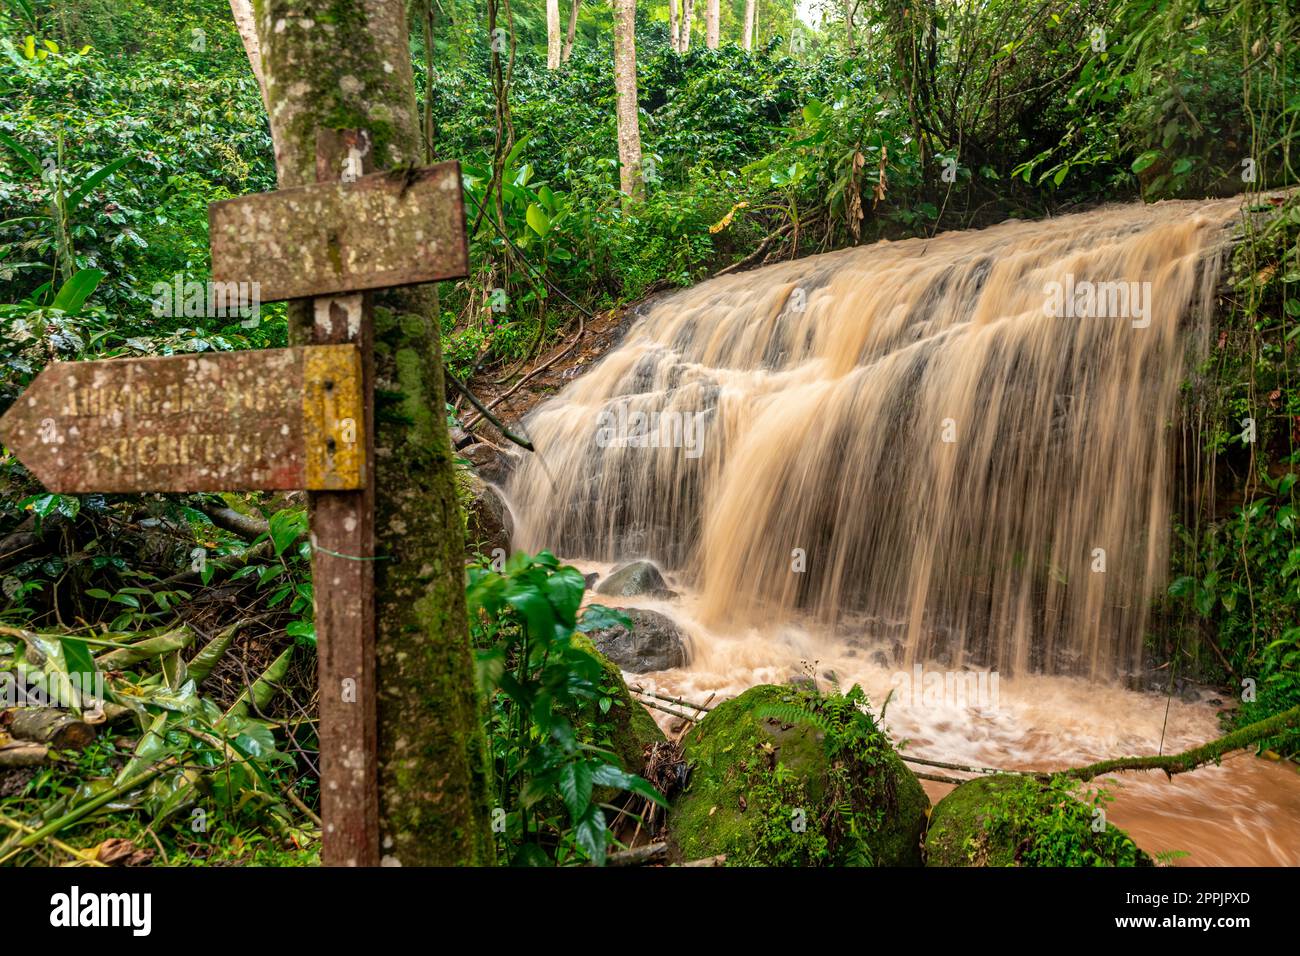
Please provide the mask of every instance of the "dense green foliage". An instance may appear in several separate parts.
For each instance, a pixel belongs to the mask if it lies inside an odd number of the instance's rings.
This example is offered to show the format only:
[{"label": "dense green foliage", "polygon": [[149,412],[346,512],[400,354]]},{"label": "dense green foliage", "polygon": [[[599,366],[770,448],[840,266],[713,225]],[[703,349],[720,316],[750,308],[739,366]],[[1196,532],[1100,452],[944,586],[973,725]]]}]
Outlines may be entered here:
[{"label": "dense green foliage", "polygon": [[673,839],[688,859],[724,854],[728,866],[917,865],[928,800],[915,776],[903,765],[885,731],[879,727],[860,688],[823,694],[812,688],[760,685],[718,706],[685,739],[686,754],[692,765],[690,784],[674,804],[668,826]]},{"label": "dense green foliage", "polygon": [[[545,346],[571,338],[578,316],[701,279],[737,261],[770,262],[851,244],[1067,211],[1104,201],[1190,197],[1293,186],[1300,83],[1289,65],[1300,28],[1291,8],[1268,0],[1048,0],[1044,3],[863,0],[850,42],[839,3],[816,25],[794,25],[788,5],[762,0],[754,51],[736,46],[743,0],[723,4],[723,47],[705,49],[701,2],[688,54],[669,49],[665,2],[639,4],[637,43],[646,198],[630,203],[619,193],[609,9],[584,3],[573,57],[558,71],[547,71],[542,5],[492,10],[510,43],[493,61],[487,0],[439,2],[431,38],[424,34],[424,0],[414,0],[412,62],[432,129],[429,158],[462,161],[471,230],[471,277],[441,287],[443,352],[454,372],[507,383]],[[110,692],[136,709],[137,741],[103,740],[79,758],[6,779],[2,810],[89,846],[90,803],[129,778],[141,758],[175,759],[106,828],[139,843],[157,838],[171,863],[311,857],[316,800],[311,595],[298,496],[50,496],[7,452],[0,460],[0,623],[0,669],[70,666],[108,675]],[[51,360],[266,347],[286,342],[283,307],[248,316],[177,307],[161,290],[208,279],[207,204],[276,185],[269,127],[226,0],[9,0],[0,21],[0,410]],[[1176,672],[1252,690],[1231,719],[1244,724],[1300,703],[1300,552],[1295,533],[1300,397],[1293,372],[1300,341],[1300,202],[1294,194],[1251,223],[1229,266],[1230,289],[1208,359],[1189,384],[1184,494],[1169,611],[1151,649]],[[497,833],[503,861],[569,863],[604,856],[609,788],[637,788],[634,745],[654,732],[618,677],[582,641],[581,576],[543,554],[471,580],[504,828]],[[748,852],[775,862],[860,862],[880,856],[863,835],[879,822],[878,803],[832,772],[821,796],[807,793],[776,765],[751,792],[774,820]],[[800,698],[801,723],[823,734],[809,756],[870,777],[885,759],[853,696]],[[1053,791],[1038,862],[1077,862],[1053,836],[1083,810]],[[825,797],[825,816],[797,843],[778,812]],[[199,839],[185,816],[201,792],[227,840]],[[264,522],[265,530],[239,535],[213,522],[224,506]],[[46,846],[15,856],[21,863],[61,859]],[[1024,806],[1004,804],[997,820],[1016,828]],[[1290,756],[1300,752],[1300,735],[1269,743]],[[214,646],[237,619],[244,629]]]},{"label": "dense green foliage", "polygon": [[[588,644],[574,639],[575,633],[609,624],[603,608],[589,608],[577,619],[585,585],[582,573],[544,552],[533,558],[518,551],[500,574],[482,567],[470,568],[468,596],[478,654],[480,689],[488,701],[490,749],[496,768],[499,843],[504,861],[521,866],[571,862],[575,854],[602,864],[610,834],[600,796],[602,788],[633,792],[661,804],[664,799],[648,783],[619,765],[626,759],[640,759],[640,748],[620,757],[614,739],[617,724],[634,706],[616,670],[611,675]],[[553,819],[562,807],[568,818]]]},{"label": "dense green foliage", "polygon": [[939,802],[933,810],[926,842],[929,866],[1151,866],[1151,860],[1125,832],[1105,822],[1104,807],[1111,798],[1104,790],[1083,791],[1078,782],[1058,777],[1045,784],[1029,777],[998,775],[967,781]]}]

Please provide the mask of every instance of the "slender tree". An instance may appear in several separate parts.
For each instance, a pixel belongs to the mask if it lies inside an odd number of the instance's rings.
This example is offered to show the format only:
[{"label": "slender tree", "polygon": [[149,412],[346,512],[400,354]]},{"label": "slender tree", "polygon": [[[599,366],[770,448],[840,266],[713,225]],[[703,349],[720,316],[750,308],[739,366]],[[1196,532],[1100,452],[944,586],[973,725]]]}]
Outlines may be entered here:
[{"label": "slender tree", "polygon": [[620,184],[623,194],[636,199],[643,193],[641,146],[640,142],[635,37],[635,0],[614,0],[614,59],[618,140],[620,167]]},{"label": "slender tree", "polygon": [[706,11],[706,46],[711,49],[717,49],[720,41],[720,0],[707,0]]},{"label": "slender tree", "polygon": [[[379,725],[377,765],[381,786],[380,839],[385,862],[403,865],[487,864],[494,856],[489,820],[487,764],[464,603],[463,532],[455,488],[454,461],[443,411],[445,399],[434,284],[384,291],[374,295],[373,343],[376,391],[376,513],[375,518],[376,682]],[[317,182],[317,139],[338,129],[368,132],[373,166],[380,170],[421,163],[421,141],[404,0],[255,0],[256,22],[281,188]],[[313,324],[309,305],[290,303],[290,340],[295,345],[311,341]]]},{"label": "slender tree", "polygon": [[562,56],[563,62],[568,62],[570,58],[574,44],[580,4],[580,0],[571,0],[567,32],[566,38],[564,43]]},{"label": "slender tree", "polygon": [[679,52],[683,54],[688,53],[691,37],[694,0],[682,0],[682,14],[681,31],[679,41]]},{"label": "slender tree", "polygon": [[252,0],[229,0],[233,17],[249,62],[262,95],[264,107],[267,106],[266,86],[261,65],[260,46],[257,33]]},{"label": "slender tree", "polygon": [[669,10],[670,36],[670,45],[673,51],[680,53],[680,27],[679,0],[668,0]]},{"label": "slender tree", "polygon": [[559,0],[546,0],[546,13],[548,42],[547,47],[548,52],[547,63],[548,69],[555,70],[560,67],[562,51],[559,5]]},{"label": "slender tree", "polygon": [[746,0],[744,14],[744,21],[742,39],[742,45],[745,50],[752,50],[753,46],[756,14],[756,0]]}]

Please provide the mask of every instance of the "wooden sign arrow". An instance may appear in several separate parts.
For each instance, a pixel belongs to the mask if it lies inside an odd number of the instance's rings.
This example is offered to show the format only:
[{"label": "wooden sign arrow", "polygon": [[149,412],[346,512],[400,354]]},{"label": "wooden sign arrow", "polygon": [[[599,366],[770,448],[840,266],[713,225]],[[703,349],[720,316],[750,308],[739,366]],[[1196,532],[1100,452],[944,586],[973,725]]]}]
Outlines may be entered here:
[{"label": "wooden sign arrow", "polygon": [[323,182],[214,203],[208,208],[213,283],[257,282],[261,302],[337,294],[421,283],[467,275],[468,263],[460,167],[455,161],[429,167],[363,176],[352,182]]},{"label": "wooden sign arrow", "polygon": [[109,492],[222,491],[253,489],[356,489],[364,486],[366,464],[360,351],[353,345],[324,345],[289,349],[184,355],[172,357],[53,363],[45,368],[0,420],[0,437],[50,491],[61,493]]}]

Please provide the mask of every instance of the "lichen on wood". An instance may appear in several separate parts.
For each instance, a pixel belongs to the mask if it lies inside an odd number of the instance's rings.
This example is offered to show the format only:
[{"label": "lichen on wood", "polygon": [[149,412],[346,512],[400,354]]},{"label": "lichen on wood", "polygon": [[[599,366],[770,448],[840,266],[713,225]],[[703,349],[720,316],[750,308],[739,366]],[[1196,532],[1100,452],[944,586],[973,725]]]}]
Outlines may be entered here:
[{"label": "lichen on wood", "polygon": [[[455,494],[453,457],[443,415],[445,397],[436,324],[437,297],[430,285],[374,293],[376,526],[376,675],[379,721],[380,826],[382,862],[393,865],[473,865],[493,862],[493,844],[488,826],[487,767],[469,646],[463,584],[463,532]],[[422,154],[404,7],[398,0],[255,0],[280,186],[290,187],[341,176],[343,170],[317,170],[316,139],[321,130],[360,130],[369,134],[370,161],[378,171],[420,163]],[[291,341],[306,341],[313,321],[306,304],[292,303],[289,311]]]}]

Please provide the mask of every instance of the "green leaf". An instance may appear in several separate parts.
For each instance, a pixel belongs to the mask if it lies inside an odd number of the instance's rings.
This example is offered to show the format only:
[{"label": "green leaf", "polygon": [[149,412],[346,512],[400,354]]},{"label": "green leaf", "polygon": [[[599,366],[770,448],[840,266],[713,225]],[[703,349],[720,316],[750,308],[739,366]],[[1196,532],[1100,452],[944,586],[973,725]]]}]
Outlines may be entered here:
[{"label": "green leaf", "polygon": [[576,841],[595,865],[603,866],[605,861],[607,829],[603,812],[599,807],[591,806],[578,823],[575,832]]},{"label": "green leaf", "polygon": [[597,604],[590,604],[584,609],[576,629],[580,632],[585,633],[621,626],[629,630],[633,627],[632,619],[619,609],[611,608]]},{"label": "green leaf", "polygon": [[306,621],[293,621],[286,626],[286,634],[294,638],[298,643],[303,644],[316,645],[317,639],[314,623]]},{"label": "green leaf", "polygon": [[85,691],[94,689],[92,677],[96,672],[94,661],[86,641],[70,636],[61,636],[61,640],[66,670],[69,675],[77,675],[81,689]]},{"label": "green leaf", "polygon": [[74,184],[66,199],[65,208],[70,211],[76,209],[95,188],[114,173],[133,161],[135,157],[127,156],[118,159],[102,167]]},{"label": "green leaf", "polygon": [[275,513],[269,520],[270,535],[276,555],[281,555],[305,529],[306,519],[305,511],[290,509],[285,509]]},{"label": "green leaf", "polygon": [[576,761],[567,764],[561,768],[558,780],[558,786],[572,820],[576,821],[583,817],[590,804],[592,789],[592,769],[586,762]]},{"label": "green leaf", "polygon": [[526,219],[529,227],[541,237],[545,237],[551,229],[551,222],[549,217],[539,204],[531,203],[526,210]]},{"label": "green leaf", "polygon": [[64,283],[57,294],[51,307],[66,313],[77,313],[105,276],[105,272],[95,269],[84,269],[79,271]]},{"label": "green leaf", "polygon": [[1130,167],[1134,173],[1139,173],[1148,168],[1160,158],[1162,154],[1160,150],[1148,150],[1135,159]]}]

